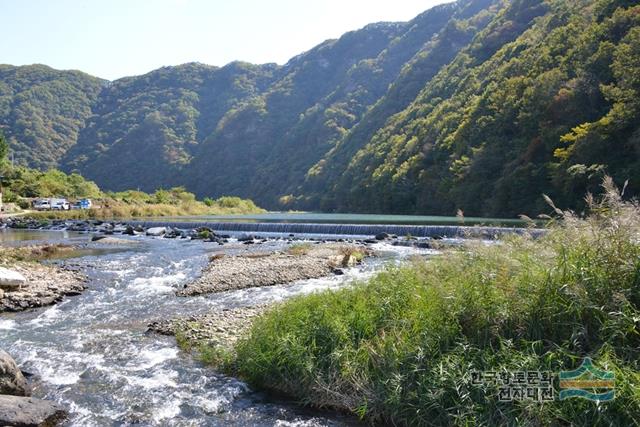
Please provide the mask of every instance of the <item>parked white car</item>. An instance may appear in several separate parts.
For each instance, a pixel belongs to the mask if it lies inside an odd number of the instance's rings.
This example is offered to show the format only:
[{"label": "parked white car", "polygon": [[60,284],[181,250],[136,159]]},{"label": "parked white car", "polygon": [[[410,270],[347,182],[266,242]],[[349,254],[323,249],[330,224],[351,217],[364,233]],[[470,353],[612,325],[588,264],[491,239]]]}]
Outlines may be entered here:
[{"label": "parked white car", "polygon": [[51,202],[51,209],[54,210],[69,210],[71,207],[70,203],[65,199],[52,199]]},{"label": "parked white car", "polygon": [[48,199],[40,199],[35,201],[33,205],[34,209],[39,210],[47,210],[51,209],[51,201]]}]

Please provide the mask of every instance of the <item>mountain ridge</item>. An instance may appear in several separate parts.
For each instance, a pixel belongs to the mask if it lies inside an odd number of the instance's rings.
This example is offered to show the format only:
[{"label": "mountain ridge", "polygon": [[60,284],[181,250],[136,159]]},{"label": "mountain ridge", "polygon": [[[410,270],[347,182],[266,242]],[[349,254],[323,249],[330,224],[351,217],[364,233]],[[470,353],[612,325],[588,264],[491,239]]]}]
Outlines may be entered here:
[{"label": "mountain ridge", "polygon": [[324,42],[280,65],[235,61],[220,67],[195,62],[157,69],[143,75],[105,81],[77,71],[59,71],[43,66],[0,66],[0,122],[18,162],[41,168],[60,167],[66,171],[78,171],[107,189],[139,188],[144,190],[183,185],[200,196],[218,197],[227,193],[251,198],[267,208],[335,211],[452,214],[459,208],[469,215],[499,215],[536,214],[544,211],[543,192],[572,209],[583,207],[579,194],[598,191],[598,183],[606,173],[621,182],[629,178],[628,195],[637,194],[639,108],[633,100],[639,95],[635,44],[640,7],[630,0],[461,0],[436,6],[403,23],[375,23]]}]

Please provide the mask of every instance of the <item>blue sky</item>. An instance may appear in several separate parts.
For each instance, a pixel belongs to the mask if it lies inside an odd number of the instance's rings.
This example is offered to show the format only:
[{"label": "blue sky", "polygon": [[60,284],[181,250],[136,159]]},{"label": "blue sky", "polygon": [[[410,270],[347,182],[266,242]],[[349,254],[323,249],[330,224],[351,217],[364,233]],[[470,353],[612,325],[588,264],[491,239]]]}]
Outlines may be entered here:
[{"label": "blue sky", "polygon": [[194,61],[215,65],[223,65],[233,60],[241,60],[255,63],[276,62],[282,64],[292,57],[327,39],[339,37],[344,32],[360,28],[368,23],[382,21],[406,21],[427,9],[448,0],[319,0],[315,1],[293,0],[90,0],[0,0],[0,63],[19,65],[42,63],[60,69],[77,69],[111,80],[124,76],[142,74],[158,67]]}]

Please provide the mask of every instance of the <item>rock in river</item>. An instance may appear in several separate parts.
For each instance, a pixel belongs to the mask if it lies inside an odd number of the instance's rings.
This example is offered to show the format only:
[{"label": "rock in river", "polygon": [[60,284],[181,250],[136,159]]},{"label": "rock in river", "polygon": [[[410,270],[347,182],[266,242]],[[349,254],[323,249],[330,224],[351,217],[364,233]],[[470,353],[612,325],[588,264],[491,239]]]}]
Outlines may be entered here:
[{"label": "rock in river", "polygon": [[26,283],[25,277],[20,273],[16,271],[1,267],[0,268],[0,287],[7,290],[11,290],[19,288]]},{"label": "rock in river", "polygon": [[0,425],[5,426],[19,426],[23,427],[38,426],[54,426],[63,421],[67,416],[66,411],[57,404],[36,398],[5,395],[0,395]]},{"label": "rock in river", "polygon": [[26,396],[30,395],[30,390],[24,376],[14,360],[8,353],[0,349],[0,394],[5,394],[19,396]]},{"label": "rock in river", "polygon": [[150,236],[160,236],[165,234],[166,232],[166,228],[164,227],[151,227],[146,230],[146,234]]},{"label": "rock in river", "polygon": [[98,242],[99,244],[118,245],[126,245],[130,244],[139,243],[134,241],[110,236],[93,236],[91,240],[93,242]]}]

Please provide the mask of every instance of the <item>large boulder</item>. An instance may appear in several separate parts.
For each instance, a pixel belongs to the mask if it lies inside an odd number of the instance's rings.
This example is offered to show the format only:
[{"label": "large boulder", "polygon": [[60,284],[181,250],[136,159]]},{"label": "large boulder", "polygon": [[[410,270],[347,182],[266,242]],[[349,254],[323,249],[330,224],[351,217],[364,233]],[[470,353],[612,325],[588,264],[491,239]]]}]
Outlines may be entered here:
[{"label": "large boulder", "polygon": [[146,234],[149,236],[161,236],[165,234],[166,232],[166,227],[151,227],[146,230]]},{"label": "large boulder", "polygon": [[7,290],[15,290],[19,288],[26,283],[25,277],[20,273],[16,271],[1,267],[0,268],[0,288]]},{"label": "large boulder", "polygon": [[164,235],[165,238],[177,238],[182,236],[182,231],[176,228],[174,228],[168,227]]},{"label": "large boulder", "polygon": [[5,426],[36,427],[51,427],[59,424],[67,418],[67,412],[59,405],[51,402],[35,398],[4,395],[0,395],[0,425]]},{"label": "large boulder", "polygon": [[5,394],[19,396],[26,396],[30,395],[30,389],[24,376],[14,360],[8,353],[0,349],[0,394]]}]

